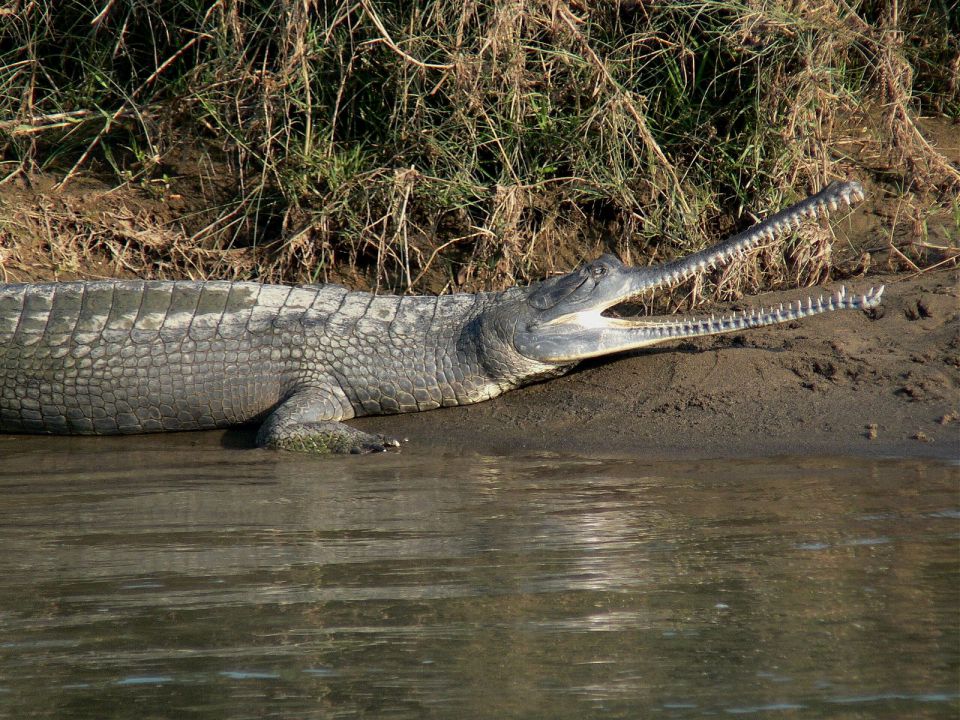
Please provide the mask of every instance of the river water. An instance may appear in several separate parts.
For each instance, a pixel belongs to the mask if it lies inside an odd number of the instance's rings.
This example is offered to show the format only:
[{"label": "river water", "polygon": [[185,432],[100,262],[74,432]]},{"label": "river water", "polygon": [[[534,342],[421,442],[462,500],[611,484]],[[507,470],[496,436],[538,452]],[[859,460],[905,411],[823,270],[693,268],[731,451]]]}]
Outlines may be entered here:
[{"label": "river water", "polygon": [[957,466],[941,462],[828,458],[656,463],[554,456],[498,457],[406,448],[399,454],[321,460],[224,446],[218,433],[109,439],[0,437],[0,718],[116,718],[450,718],[726,717],[957,718],[960,711],[960,503]]}]

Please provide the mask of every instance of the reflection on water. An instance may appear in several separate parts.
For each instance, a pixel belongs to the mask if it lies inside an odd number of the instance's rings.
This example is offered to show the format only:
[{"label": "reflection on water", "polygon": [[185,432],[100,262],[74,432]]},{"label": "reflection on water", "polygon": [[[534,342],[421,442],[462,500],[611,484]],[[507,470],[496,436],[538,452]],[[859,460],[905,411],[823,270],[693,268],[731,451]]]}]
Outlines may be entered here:
[{"label": "reflection on water", "polygon": [[553,457],[475,457],[404,454],[320,461],[253,450],[223,450],[208,434],[144,438],[70,439],[0,438],[0,717],[433,717],[686,717],[744,715],[759,717],[916,718],[957,717],[960,656],[957,577],[960,516],[956,467],[927,462],[827,459],[653,463]]}]

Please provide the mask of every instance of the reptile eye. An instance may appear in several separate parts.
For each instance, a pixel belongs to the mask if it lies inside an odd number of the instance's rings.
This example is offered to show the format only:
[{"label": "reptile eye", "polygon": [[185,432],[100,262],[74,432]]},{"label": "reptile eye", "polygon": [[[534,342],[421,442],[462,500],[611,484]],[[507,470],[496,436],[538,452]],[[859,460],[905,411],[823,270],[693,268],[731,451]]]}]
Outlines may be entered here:
[{"label": "reptile eye", "polygon": [[598,265],[593,267],[592,273],[595,278],[599,278],[604,276],[607,272],[607,268],[603,266]]}]

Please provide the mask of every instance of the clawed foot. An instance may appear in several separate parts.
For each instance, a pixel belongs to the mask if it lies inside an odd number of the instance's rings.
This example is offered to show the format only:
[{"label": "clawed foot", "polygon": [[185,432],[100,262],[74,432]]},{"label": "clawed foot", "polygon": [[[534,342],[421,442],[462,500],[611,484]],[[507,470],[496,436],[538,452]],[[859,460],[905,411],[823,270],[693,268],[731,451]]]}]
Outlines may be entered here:
[{"label": "clawed foot", "polygon": [[400,446],[400,441],[384,435],[367,433],[337,422],[326,422],[298,424],[292,427],[286,427],[258,435],[258,445],[275,449],[316,454],[365,454],[386,451]]},{"label": "clawed foot", "polygon": [[364,440],[361,444],[350,445],[349,454],[363,454],[379,452],[385,452],[390,449],[400,447],[400,441],[394,438],[379,434],[375,435],[364,433],[362,434],[371,440]]}]

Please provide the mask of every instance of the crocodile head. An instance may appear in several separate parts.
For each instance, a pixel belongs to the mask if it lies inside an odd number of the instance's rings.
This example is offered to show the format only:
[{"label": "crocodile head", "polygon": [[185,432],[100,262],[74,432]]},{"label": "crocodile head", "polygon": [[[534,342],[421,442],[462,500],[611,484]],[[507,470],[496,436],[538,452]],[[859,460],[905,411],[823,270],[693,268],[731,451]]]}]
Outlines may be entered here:
[{"label": "crocodile head", "polygon": [[608,253],[566,275],[549,279],[527,289],[520,321],[515,325],[514,345],[521,355],[540,363],[566,364],[589,358],[643,347],[670,340],[721,333],[784,322],[833,310],[869,308],[879,304],[883,288],[873,289],[862,295],[848,295],[844,287],[832,295],[770,308],[761,308],[706,318],[675,316],[627,318],[610,316],[609,311],[617,305],[648,291],[671,287],[706,269],[727,263],[763,243],[790,232],[802,223],[815,220],[864,198],[859,183],[832,183],[817,194],[776,214],[718,245],[670,263],[647,267],[628,267]]}]

